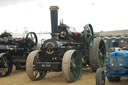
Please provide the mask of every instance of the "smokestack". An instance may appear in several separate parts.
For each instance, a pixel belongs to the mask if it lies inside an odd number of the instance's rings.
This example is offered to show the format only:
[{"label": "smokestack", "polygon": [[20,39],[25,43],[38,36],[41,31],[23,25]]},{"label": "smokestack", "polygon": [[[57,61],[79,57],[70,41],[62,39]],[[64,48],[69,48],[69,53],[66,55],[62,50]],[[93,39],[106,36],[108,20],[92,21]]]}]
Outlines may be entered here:
[{"label": "smokestack", "polygon": [[51,29],[52,33],[57,33],[58,29],[58,11],[59,7],[57,6],[50,6],[51,18]]}]

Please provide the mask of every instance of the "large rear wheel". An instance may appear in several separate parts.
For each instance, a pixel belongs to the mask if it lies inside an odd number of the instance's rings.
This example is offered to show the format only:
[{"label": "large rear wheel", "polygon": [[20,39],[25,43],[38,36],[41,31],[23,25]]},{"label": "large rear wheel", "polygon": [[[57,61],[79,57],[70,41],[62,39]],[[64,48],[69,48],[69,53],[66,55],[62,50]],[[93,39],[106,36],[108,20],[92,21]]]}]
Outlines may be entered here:
[{"label": "large rear wheel", "polygon": [[75,50],[70,50],[66,51],[63,57],[62,64],[62,71],[66,80],[69,82],[73,82],[79,80],[80,80],[80,78],[82,70],[82,61],[81,56],[79,52]]},{"label": "large rear wheel", "polygon": [[28,55],[26,63],[26,71],[28,76],[32,81],[39,80],[40,80],[45,77],[46,73],[46,71],[42,70],[43,71],[38,71],[36,68],[36,62],[39,62],[40,61],[40,57],[39,54],[40,50],[37,50],[33,51]]},{"label": "large rear wheel", "polygon": [[95,38],[94,40],[94,44],[93,45],[89,50],[89,61],[92,71],[94,72],[98,69],[96,68],[101,68],[99,67],[103,68],[106,54],[106,49],[104,41],[100,38]]}]

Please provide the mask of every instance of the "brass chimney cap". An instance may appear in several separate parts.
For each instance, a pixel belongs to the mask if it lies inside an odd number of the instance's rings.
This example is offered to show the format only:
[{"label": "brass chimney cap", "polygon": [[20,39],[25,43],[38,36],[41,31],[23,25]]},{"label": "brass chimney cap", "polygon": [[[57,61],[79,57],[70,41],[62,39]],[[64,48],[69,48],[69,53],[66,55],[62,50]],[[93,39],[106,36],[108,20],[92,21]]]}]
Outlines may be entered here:
[{"label": "brass chimney cap", "polygon": [[57,6],[50,6],[50,10],[58,10],[60,8]]}]

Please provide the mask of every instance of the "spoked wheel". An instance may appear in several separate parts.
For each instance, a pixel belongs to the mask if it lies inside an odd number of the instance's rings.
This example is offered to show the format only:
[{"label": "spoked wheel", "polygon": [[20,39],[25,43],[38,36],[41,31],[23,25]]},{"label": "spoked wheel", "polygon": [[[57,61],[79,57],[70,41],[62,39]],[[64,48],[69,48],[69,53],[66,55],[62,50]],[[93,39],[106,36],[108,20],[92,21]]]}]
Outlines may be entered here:
[{"label": "spoked wheel", "polygon": [[87,47],[89,46],[90,48],[93,44],[94,39],[94,35],[93,28],[91,24],[87,24],[86,26],[85,24],[84,31],[84,40],[86,44],[86,48]]},{"label": "spoked wheel", "polygon": [[25,41],[28,48],[31,50],[35,48],[36,48],[38,42],[37,35],[33,32],[29,32],[26,36],[26,41]]},{"label": "spoked wheel", "polygon": [[81,56],[79,52],[74,50],[70,50],[66,51],[63,57],[62,64],[62,71],[66,80],[69,82],[73,82],[79,80],[80,80],[80,78],[82,71],[82,63]]},{"label": "spoked wheel", "polygon": [[102,68],[98,68],[96,72],[96,85],[105,85],[105,79],[104,70]]},{"label": "spoked wheel", "polygon": [[103,68],[106,54],[106,49],[104,41],[100,38],[95,38],[94,40],[94,44],[93,45],[89,50],[89,62],[93,72],[95,72],[97,69],[98,68],[100,67]]},{"label": "spoked wheel", "polygon": [[8,76],[12,71],[12,66],[13,68],[12,63],[9,59],[9,55],[5,53],[1,53],[0,55],[2,63],[0,63],[4,66],[0,67],[0,76],[3,77]]},{"label": "spoked wheel", "polygon": [[32,81],[39,80],[40,80],[45,77],[45,76],[47,72],[42,70],[43,71],[38,71],[36,68],[36,62],[39,62],[40,61],[39,52],[41,51],[38,50],[34,50],[36,51],[33,51],[28,55],[26,63],[26,71],[28,76]]}]

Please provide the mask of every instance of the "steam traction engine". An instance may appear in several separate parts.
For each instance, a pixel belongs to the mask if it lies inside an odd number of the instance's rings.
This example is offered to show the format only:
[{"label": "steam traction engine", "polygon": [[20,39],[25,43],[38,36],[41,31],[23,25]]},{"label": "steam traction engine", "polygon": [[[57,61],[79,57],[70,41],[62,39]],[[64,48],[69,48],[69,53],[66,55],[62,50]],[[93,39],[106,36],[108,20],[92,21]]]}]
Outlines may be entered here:
[{"label": "steam traction engine", "polygon": [[[42,43],[41,48],[40,50],[35,50],[30,53],[27,58],[26,65],[26,71],[29,78],[34,81],[35,80],[39,80],[45,77],[46,73],[49,72],[57,72],[62,71],[66,80],[69,82],[73,82],[79,80],[82,72],[82,69],[83,65],[87,65],[87,64],[91,66],[93,71],[97,71],[95,70],[102,65],[103,62],[102,61],[104,58],[106,52],[105,51],[105,46],[104,41],[98,38],[94,39],[92,38],[94,37],[92,25],[90,24],[85,25],[84,29],[85,30],[80,33],[76,32],[72,32],[70,31],[70,27],[65,24],[64,25],[62,21],[58,27],[58,7],[56,6],[52,6],[50,7],[51,13],[51,22],[52,32],[51,34],[52,38],[44,41],[44,43]],[[93,39],[95,43],[93,45]]]},{"label": "steam traction engine", "polygon": [[12,38],[12,35],[9,33],[5,32],[1,34],[0,37],[0,75],[1,77],[8,76],[12,71],[13,65],[15,65],[16,69],[20,70],[21,69],[25,68],[26,60],[29,53],[36,48],[37,44],[37,37],[35,33],[33,32],[28,33],[26,36],[26,38]]}]

